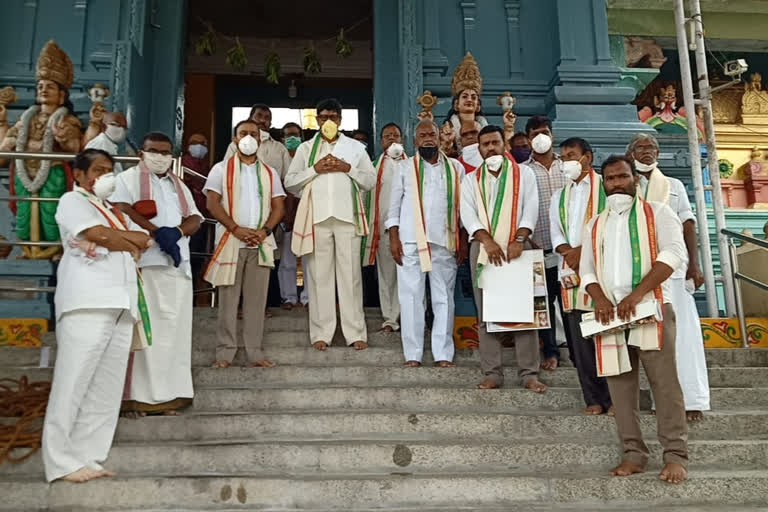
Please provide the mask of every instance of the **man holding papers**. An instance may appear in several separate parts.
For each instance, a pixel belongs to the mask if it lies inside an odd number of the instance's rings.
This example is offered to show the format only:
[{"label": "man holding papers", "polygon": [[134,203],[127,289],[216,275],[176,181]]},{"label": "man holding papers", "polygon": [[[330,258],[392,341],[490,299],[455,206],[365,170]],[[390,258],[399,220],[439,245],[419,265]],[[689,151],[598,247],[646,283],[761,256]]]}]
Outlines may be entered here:
[{"label": "man holding papers", "polygon": [[611,407],[611,398],[605,378],[597,376],[594,344],[582,336],[579,325],[583,312],[594,310],[592,301],[578,281],[579,263],[584,227],[591,218],[603,211],[606,199],[600,176],[592,169],[593,157],[592,148],[586,140],[579,138],[569,138],[561,144],[562,171],[570,181],[566,186],[556,191],[552,197],[549,210],[552,245],[560,256],[559,273],[560,285],[560,297],[564,312],[563,322],[569,349],[575,364],[586,405],[585,415],[598,415],[608,412]]},{"label": "man holding papers", "polygon": [[[535,174],[528,166],[518,164],[505,156],[503,128],[489,125],[481,130],[478,137],[480,154],[485,161],[476,171],[463,179],[461,187],[461,220],[471,238],[470,261],[475,283],[475,300],[478,312],[478,329],[481,366],[485,379],[477,388],[488,389],[499,388],[503,383],[502,335],[488,332],[482,321],[483,316],[482,293],[478,287],[481,274],[485,265],[502,265],[521,256],[524,243],[533,231],[538,217],[538,197]],[[520,374],[525,388],[538,392],[546,391],[546,386],[538,380],[540,360],[537,331],[528,330],[505,334],[512,337],[515,343]]]},{"label": "man holding papers", "polygon": [[607,198],[605,210],[589,222],[585,231],[579,265],[582,285],[594,300],[596,317],[603,324],[610,322],[615,314],[628,323],[640,302],[655,300],[663,304],[663,321],[652,321],[618,333],[594,335],[598,375],[606,377],[615,409],[615,418],[623,449],[622,462],[611,471],[616,477],[645,472],[649,451],[643,440],[639,418],[639,360],[643,363],[656,402],[658,438],[663,448],[664,465],[659,479],[671,483],[680,483],[687,478],[687,425],[682,391],[678,379],[675,360],[675,314],[669,303],[670,290],[668,278],[685,261],[686,253],[681,224],[676,214],[665,204],[645,201],[636,196],[638,175],[631,160],[623,156],[612,156],[605,161],[602,168],[603,184]]}]

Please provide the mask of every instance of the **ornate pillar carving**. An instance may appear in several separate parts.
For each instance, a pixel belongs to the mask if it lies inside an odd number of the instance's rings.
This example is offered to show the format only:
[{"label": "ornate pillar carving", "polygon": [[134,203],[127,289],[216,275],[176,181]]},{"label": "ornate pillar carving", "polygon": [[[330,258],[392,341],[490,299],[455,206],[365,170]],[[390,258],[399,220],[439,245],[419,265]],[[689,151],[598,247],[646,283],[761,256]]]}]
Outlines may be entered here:
[{"label": "ornate pillar carving", "polygon": [[439,8],[438,0],[426,0],[424,6],[424,37],[423,70],[425,75],[430,76],[445,76],[448,68],[448,59],[441,50],[440,31]]},{"label": "ornate pillar carving", "polygon": [[506,17],[510,78],[521,79],[523,75],[522,64],[522,43],[520,31],[520,0],[507,0],[504,3]]},{"label": "ornate pillar carving", "polygon": [[461,1],[460,6],[462,13],[464,41],[464,53],[474,51],[474,33],[476,17],[476,1],[466,0],[468,1]]},{"label": "ornate pillar carving", "polygon": [[22,34],[19,42],[18,49],[26,48],[27,51],[18,51],[19,58],[16,63],[31,70],[37,54],[34,42],[38,4],[38,0],[28,0],[24,2],[24,10],[23,19],[19,21],[22,28]]}]

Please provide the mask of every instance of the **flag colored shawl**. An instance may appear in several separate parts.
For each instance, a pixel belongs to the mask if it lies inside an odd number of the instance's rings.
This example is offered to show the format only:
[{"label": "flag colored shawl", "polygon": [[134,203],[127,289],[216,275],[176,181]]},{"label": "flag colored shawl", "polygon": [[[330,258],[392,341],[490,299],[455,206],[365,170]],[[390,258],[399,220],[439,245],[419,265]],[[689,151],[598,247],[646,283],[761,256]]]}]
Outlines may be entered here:
[{"label": "flag colored shawl", "polygon": [[[506,254],[509,245],[516,236],[518,220],[520,181],[520,169],[517,163],[505,157],[498,177],[499,183],[498,191],[494,204],[490,205],[492,176],[485,163],[478,168],[472,181],[475,189],[475,196],[479,219],[485,229]],[[478,255],[476,281],[479,287],[479,278],[484,267],[488,262],[488,255],[481,243]],[[491,205],[492,210],[488,210]]]},{"label": "flag colored shawl", "polygon": [[[138,308],[139,318],[134,326],[134,330],[131,350],[135,351],[144,349],[152,345],[152,339],[151,324],[148,309],[143,290],[143,284],[141,272],[137,265],[136,269],[137,277],[137,284]],[[78,192],[85,196],[88,200],[100,213],[107,221],[110,227],[115,230],[128,231],[128,225],[120,211],[113,206],[109,208],[97,198],[83,189],[78,187]]]},{"label": "flag colored shawl", "polygon": [[[382,210],[380,203],[380,197],[383,185],[383,175],[386,157],[383,153],[373,164],[377,171],[377,179],[375,188],[366,192],[364,196],[363,204],[366,218],[370,233],[362,238],[361,247],[361,262],[362,266],[369,266],[374,264],[381,237],[380,229]],[[398,160],[406,159],[404,153]],[[383,205],[385,212],[389,205]]]},{"label": "flag colored shawl", "polygon": [[644,199],[646,201],[654,201],[664,203],[668,202],[670,190],[670,185],[669,181],[663,173],[655,166],[649,177],[645,192]]},{"label": "flag colored shawl", "polygon": [[[424,215],[423,204],[424,182],[425,177],[424,168],[424,162],[420,155],[416,154],[413,158],[412,172],[408,174],[412,190],[416,191],[411,197],[414,215],[416,243],[422,272],[430,272],[432,268],[431,259],[431,253],[426,234],[426,221]],[[446,231],[446,248],[454,254],[459,245],[459,217],[460,177],[447,155],[441,154],[440,158],[442,161],[446,176],[446,198],[447,204]]]},{"label": "flag colored shawl", "polygon": [[[303,189],[295,217],[291,247],[292,251],[297,257],[314,252],[315,239],[314,234],[312,180]],[[351,188],[351,198],[353,206],[353,216],[357,236],[368,236],[369,230],[365,210],[359,188],[356,182],[350,178]],[[306,167],[313,167],[321,141],[321,137],[318,133],[314,139],[312,147]]]},{"label": "flag colored shawl", "polygon": [[[582,231],[591,219],[603,211],[605,207],[606,199],[600,176],[592,169],[589,174],[590,184],[590,191],[582,225]],[[561,296],[563,308],[567,313],[575,309],[586,311],[594,310],[593,302],[587,293],[579,286],[571,288],[561,287]],[[578,185],[574,182],[569,182],[561,191],[559,202],[559,216],[560,226],[567,240],[569,240],[569,218],[570,214],[569,203],[570,194],[573,187]],[[561,267],[566,269],[567,265],[563,257]]]},{"label": "flag colored shawl", "polygon": [[[235,284],[235,280],[240,242],[230,231],[224,231],[216,242],[214,253],[203,277],[214,286],[227,286]],[[241,165],[237,152],[227,162],[222,197],[222,203],[225,210],[238,226],[244,220],[239,218],[240,213],[241,189],[240,185]],[[273,173],[266,165],[257,160],[256,167],[258,188],[261,208],[256,229],[261,229],[269,217],[271,210],[271,202]],[[258,263],[263,266],[274,267],[274,250],[276,246],[274,237],[271,233],[258,247]]]},{"label": "flag colored shawl", "polygon": [[[139,200],[144,201],[153,199],[153,194],[151,180],[152,173],[141,160],[138,165],[139,171]],[[181,208],[181,215],[183,219],[190,216],[190,208],[184,190],[181,179],[170,170],[167,174],[169,178],[173,183],[178,197]]]},{"label": "flag colored shawl", "polygon": [[[628,219],[628,227],[633,261],[626,262],[627,267],[632,269],[632,288],[636,288],[642,279],[651,269],[656,260],[658,249],[654,214],[650,204],[636,197]],[[616,333],[595,336],[597,370],[598,376],[615,376],[632,370],[624,330]],[[606,209],[598,216],[591,233],[595,266],[598,282],[609,300],[616,306],[617,302],[604,284],[604,246],[605,226],[610,209]],[[663,322],[654,321],[630,328],[628,344],[643,350],[660,350],[662,346]],[[642,300],[656,299],[661,305],[663,299],[660,285]]]}]

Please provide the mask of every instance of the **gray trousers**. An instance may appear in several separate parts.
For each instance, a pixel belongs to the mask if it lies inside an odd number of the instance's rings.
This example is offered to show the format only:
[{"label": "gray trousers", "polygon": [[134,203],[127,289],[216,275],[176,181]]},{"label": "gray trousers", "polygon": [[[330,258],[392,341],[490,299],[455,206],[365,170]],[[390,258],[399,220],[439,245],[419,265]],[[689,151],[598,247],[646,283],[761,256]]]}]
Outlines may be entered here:
[{"label": "gray trousers", "polygon": [[585,403],[587,406],[600,405],[606,412],[612,404],[607,382],[605,378],[597,376],[597,371],[595,345],[593,339],[585,339],[581,334],[580,323],[583,311],[571,311],[564,314],[563,318],[565,330],[571,334],[568,338],[570,354],[576,368]]},{"label": "gray trousers", "polygon": [[634,347],[628,347],[632,371],[606,378],[615,410],[615,416],[619,437],[623,446],[623,460],[644,466],[648,463],[649,451],[643,440],[639,418],[639,362],[642,362],[656,402],[658,439],[662,446],[664,463],[678,463],[687,467],[688,459],[687,443],[688,431],[683,394],[677,376],[675,339],[676,335],[676,325],[674,311],[670,304],[664,304],[664,312],[663,347],[658,351],[641,351]]},{"label": "gray trousers", "polygon": [[218,319],[220,336],[216,351],[216,359],[232,362],[237,350],[237,318],[239,301],[242,292],[243,304],[243,321],[242,344],[245,348],[247,357],[250,362],[263,360],[264,356],[262,348],[266,302],[271,268],[259,265],[257,260],[258,250],[243,248],[239,249],[235,281],[233,285],[218,287],[219,300]]},{"label": "gray trousers", "polygon": [[[530,380],[538,377],[540,362],[540,354],[537,331],[533,330],[498,333],[488,333],[482,320],[482,291],[475,286],[474,295],[478,318],[479,349],[481,361],[481,369],[486,377],[495,381],[500,387],[504,382],[503,364],[503,341],[513,341],[515,345],[519,374],[524,385]],[[476,275],[480,243],[473,240],[470,249],[470,262],[472,277]]]}]

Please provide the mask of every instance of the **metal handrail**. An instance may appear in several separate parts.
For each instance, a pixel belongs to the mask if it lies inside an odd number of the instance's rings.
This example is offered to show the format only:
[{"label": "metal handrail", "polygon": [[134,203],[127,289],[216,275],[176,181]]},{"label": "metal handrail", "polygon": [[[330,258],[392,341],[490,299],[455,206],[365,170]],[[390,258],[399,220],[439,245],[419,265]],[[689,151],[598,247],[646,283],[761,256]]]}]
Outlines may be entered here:
[{"label": "metal handrail", "polygon": [[729,258],[731,269],[731,277],[734,285],[736,308],[737,315],[741,332],[742,344],[745,349],[749,347],[748,335],[741,286],[741,282],[745,282],[768,292],[768,284],[740,272],[736,251],[737,247],[734,241],[737,240],[763,248],[768,249],[768,241],[762,240],[727,229],[722,229],[720,233],[727,237]]},{"label": "metal handrail", "polygon": [[[32,152],[0,151],[0,159],[43,160],[74,160],[78,153],[56,153]],[[136,163],[141,159],[137,156],[127,156],[129,155],[117,156],[113,155],[113,159],[119,163]]]}]

